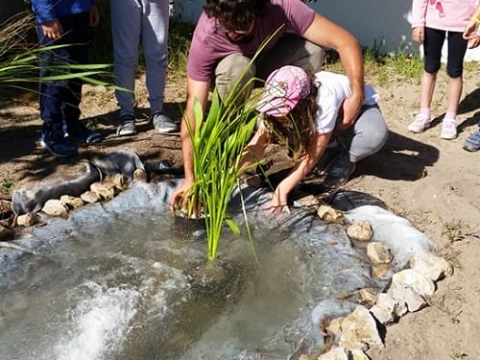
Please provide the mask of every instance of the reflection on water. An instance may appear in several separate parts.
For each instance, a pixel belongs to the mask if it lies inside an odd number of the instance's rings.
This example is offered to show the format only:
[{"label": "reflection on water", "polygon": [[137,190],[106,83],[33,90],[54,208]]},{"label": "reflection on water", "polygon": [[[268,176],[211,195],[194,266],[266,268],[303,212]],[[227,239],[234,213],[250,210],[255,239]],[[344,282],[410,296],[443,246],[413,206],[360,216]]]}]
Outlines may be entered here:
[{"label": "reflection on water", "polygon": [[[36,360],[41,359],[77,360],[110,359],[126,360],[137,359],[255,359],[260,352],[270,353],[272,359],[285,358],[291,351],[299,337],[310,330],[308,322],[310,311],[319,301],[362,286],[376,286],[368,276],[369,269],[363,265],[362,254],[355,252],[344,234],[337,228],[319,223],[312,224],[310,214],[302,213],[275,229],[271,223],[254,214],[251,221],[259,263],[255,262],[248,240],[236,237],[227,230],[222,237],[218,262],[213,268],[205,267],[205,237],[202,229],[189,229],[175,222],[162,207],[141,207],[133,211],[125,211],[114,199],[110,205],[92,207],[73,214],[68,221],[58,221],[53,229],[39,228],[34,235],[43,240],[42,256],[28,255],[20,259],[22,266],[12,267],[9,273],[0,279],[0,359]],[[138,195],[125,195],[124,203],[138,199]]]}]

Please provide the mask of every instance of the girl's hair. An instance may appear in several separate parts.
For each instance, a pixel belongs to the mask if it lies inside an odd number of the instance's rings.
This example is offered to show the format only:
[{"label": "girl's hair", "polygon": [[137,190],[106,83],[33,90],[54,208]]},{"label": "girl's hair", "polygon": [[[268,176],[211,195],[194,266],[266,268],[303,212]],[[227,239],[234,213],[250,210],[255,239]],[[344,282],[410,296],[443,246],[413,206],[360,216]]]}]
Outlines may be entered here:
[{"label": "girl's hair", "polygon": [[247,30],[257,16],[262,17],[265,13],[267,8],[270,3],[270,0],[207,0],[203,8],[206,14],[209,18],[215,18],[222,25],[234,30]]},{"label": "girl's hair", "polygon": [[[265,124],[271,133],[271,141],[287,146],[290,154],[296,159],[306,155],[309,151],[315,132],[315,121],[318,109],[317,96],[320,84],[312,82],[310,94],[304,99],[299,101],[287,116],[290,120],[286,121],[272,116],[265,116]],[[309,73],[311,79],[313,80],[313,74]]]}]

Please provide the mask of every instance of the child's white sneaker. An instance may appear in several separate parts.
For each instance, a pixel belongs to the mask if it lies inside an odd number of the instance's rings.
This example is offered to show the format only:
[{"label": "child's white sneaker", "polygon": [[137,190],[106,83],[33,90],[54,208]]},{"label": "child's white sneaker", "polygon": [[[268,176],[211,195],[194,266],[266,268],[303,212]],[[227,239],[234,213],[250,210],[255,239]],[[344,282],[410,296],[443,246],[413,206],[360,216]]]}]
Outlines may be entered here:
[{"label": "child's white sneaker", "polygon": [[416,115],[414,121],[408,125],[408,130],[414,133],[419,133],[423,132],[430,127],[430,118],[426,115],[421,113]]},{"label": "child's white sneaker", "polygon": [[451,118],[444,118],[442,125],[442,129],[440,137],[443,139],[449,140],[454,139],[457,137],[457,129],[456,120]]}]

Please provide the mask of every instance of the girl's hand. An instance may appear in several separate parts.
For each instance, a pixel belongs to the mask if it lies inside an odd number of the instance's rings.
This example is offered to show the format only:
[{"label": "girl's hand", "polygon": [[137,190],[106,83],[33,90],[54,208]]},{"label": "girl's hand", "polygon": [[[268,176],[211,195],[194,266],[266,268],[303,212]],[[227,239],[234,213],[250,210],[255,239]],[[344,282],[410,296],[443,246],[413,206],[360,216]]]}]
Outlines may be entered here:
[{"label": "girl's hand", "polygon": [[468,48],[471,49],[478,47],[480,44],[480,36],[475,34],[475,35],[471,37],[468,41]]},{"label": "girl's hand", "polygon": [[419,26],[421,27],[416,27],[412,29],[412,39],[417,43],[420,45],[422,45],[424,41],[425,35],[425,27],[423,26]]},{"label": "girl's hand", "polygon": [[278,195],[276,190],[275,192],[272,199],[268,205],[263,208],[267,212],[267,216],[271,216],[272,215],[277,216],[285,212],[289,215],[291,214],[291,211],[287,203],[287,199],[285,194],[285,196]]},{"label": "girl's hand", "polygon": [[473,20],[470,20],[465,29],[463,33],[463,38],[466,40],[470,40],[476,36],[476,34],[479,25],[477,21],[472,19]]}]

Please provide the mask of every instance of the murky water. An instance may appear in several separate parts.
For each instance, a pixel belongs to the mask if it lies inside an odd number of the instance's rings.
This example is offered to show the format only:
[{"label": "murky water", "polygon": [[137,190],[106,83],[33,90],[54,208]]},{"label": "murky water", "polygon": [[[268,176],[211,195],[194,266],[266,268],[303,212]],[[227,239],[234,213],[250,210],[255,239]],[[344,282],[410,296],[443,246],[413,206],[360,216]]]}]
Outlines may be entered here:
[{"label": "murky water", "polygon": [[226,229],[221,240],[219,260],[215,266],[205,266],[205,235],[202,229],[195,230],[179,224],[166,214],[166,204],[159,189],[145,187],[126,192],[108,204],[88,207],[72,214],[68,221],[56,219],[51,225],[34,230],[32,240],[26,239],[21,244],[34,248],[37,255],[25,253],[13,261],[4,261],[0,279],[0,359],[38,360],[151,359],[283,359],[293,352],[300,338],[313,335],[311,313],[316,304],[326,299],[348,299],[356,288],[381,285],[371,279],[362,253],[354,249],[340,227],[319,222],[311,213],[299,210],[291,218],[270,220],[250,211],[258,262],[256,262],[247,238],[237,238]]}]

